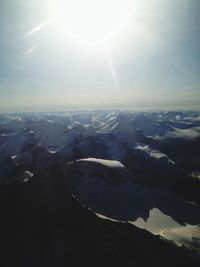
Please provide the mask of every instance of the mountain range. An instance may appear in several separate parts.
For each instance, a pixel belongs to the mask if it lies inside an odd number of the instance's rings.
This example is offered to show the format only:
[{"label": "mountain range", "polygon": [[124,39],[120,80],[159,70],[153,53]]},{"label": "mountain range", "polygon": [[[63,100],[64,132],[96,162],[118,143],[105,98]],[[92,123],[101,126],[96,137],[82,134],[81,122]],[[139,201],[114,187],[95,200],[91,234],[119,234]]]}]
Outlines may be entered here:
[{"label": "mountain range", "polygon": [[85,262],[89,266],[115,266],[134,266],[145,266],[152,256],[152,264],[167,266],[174,264],[182,266],[198,266],[200,259],[200,181],[200,113],[195,111],[135,112],[123,110],[83,110],[80,111],[0,114],[0,192],[2,214],[1,227],[2,244],[6,250],[3,257],[6,266],[11,266],[16,261],[22,266],[67,266],[79,266]]}]

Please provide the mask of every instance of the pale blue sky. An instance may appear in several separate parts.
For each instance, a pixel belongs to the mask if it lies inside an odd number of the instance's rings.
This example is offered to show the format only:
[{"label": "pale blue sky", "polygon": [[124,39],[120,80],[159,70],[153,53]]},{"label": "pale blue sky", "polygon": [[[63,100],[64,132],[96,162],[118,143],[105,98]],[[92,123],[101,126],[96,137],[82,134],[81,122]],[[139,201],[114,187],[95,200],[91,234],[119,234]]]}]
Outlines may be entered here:
[{"label": "pale blue sky", "polygon": [[[191,101],[200,99],[200,0],[151,0],[131,1],[133,10],[130,24],[120,34],[109,49],[109,56],[98,49],[89,47],[75,41],[72,37],[64,35],[56,27],[55,21],[47,22],[53,15],[48,8],[47,0],[28,1],[24,0],[0,0],[0,106],[48,105],[117,103],[178,101]],[[46,25],[39,30],[27,37],[26,34],[39,25],[41,25],[47,21]]]}]

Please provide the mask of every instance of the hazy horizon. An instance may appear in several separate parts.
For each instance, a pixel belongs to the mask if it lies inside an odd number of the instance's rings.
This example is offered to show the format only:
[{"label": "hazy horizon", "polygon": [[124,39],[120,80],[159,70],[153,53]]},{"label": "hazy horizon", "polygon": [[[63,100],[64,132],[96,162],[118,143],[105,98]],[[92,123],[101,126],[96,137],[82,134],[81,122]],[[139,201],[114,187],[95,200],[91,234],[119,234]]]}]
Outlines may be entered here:
[{"label": "hazy horizon", "polygon": [[176,101],[154,102],[135,102],[129,103],[112,103],[86,104],[76,104],[54,105],[29,105],[7,106],[0,106],[0,113],[34,112],[62,112],[72,110],[77,110],[75,111],[84,110],[115,110],[150,111],[184,111],[182,110],[199,111],[200,109],[200,101],[196,100],[191,101],[184,101],[180,102]]}]

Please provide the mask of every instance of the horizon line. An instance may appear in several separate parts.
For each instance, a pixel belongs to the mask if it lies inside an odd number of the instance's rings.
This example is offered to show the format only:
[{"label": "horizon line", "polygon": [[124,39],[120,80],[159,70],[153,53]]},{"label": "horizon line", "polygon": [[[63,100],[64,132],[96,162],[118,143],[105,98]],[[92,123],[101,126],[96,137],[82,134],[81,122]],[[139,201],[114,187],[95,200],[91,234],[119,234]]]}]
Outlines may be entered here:
[{"label": "horizon line", "polygon": [[190,100],[186,101],[186,100],[179,101],[175,100],[169,101],[170,100],[165,101],[145,102],[141,102],[117,103],[98,103],[86,104],[88,103],[80,104],[68,104],[70,103],[62,104],[51,104],[19,105],[14,105],[10,106],[8,105],[0,107],[0,113],[29,112],[51,112],[55,111],[86,110],[96,110],[101,109],[105,110],[106,109],[110,110],[115,109],[146,111],[151,110],[149,111],[176,110],[200,110],[200,99],[196,99],[194,100]]}]

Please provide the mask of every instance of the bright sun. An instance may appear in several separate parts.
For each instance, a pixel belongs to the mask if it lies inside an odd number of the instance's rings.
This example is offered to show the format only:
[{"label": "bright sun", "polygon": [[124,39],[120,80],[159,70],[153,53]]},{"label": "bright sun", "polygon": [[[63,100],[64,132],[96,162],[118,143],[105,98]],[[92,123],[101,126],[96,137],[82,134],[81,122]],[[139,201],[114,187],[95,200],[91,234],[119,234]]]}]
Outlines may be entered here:
[{"label": "bright sun", "polygon": [[55,22],[57,25],[56,27],[63,33],[67,35],[71,35],[78,40],[90,46],[95,47],[100,47],[104,45],[109,46],[113,40],[119,35],[122,30],[126,28],[130,21],[130,0],[53,0],[51,6],[54,11],[55,15]]}]

